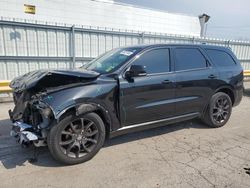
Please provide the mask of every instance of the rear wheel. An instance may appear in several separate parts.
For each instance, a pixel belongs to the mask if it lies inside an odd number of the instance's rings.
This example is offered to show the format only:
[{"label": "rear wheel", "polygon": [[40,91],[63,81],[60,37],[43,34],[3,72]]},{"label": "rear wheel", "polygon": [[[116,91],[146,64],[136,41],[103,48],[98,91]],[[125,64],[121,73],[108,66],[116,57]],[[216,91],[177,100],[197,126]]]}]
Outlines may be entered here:
[{"label": "rear wheel", "polygon": [[101,118],[95,113],[91,113],[79,116],[71,115],[66,117],[62,120],[56,125],[52,127],[48,136],[48,146],[51,153],[54,158],[59,161],[65,164],[76,164],[84,162],[91,159],[100,149],[103,145],[105,138],[105,127],[103,122]]},{"label": "rear wheel", "polygon": [[214,94],[211,99],[207,109],[204,115],[203,120],[206,124],[212,127],[216,127],[215,128],[224,126],[230,118],[232,109],[232,103],[230,98],[227,94],[222,92],[217,92],[219,93]]}]

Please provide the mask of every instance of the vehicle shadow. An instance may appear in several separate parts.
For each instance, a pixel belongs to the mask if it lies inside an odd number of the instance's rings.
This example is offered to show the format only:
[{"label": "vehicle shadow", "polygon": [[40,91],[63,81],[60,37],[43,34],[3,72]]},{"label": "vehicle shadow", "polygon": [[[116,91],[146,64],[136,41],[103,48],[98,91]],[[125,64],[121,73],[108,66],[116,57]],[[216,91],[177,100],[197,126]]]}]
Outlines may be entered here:
[{"label": "vehicle shadow", "polygon": [[243,95],[247,97],[250,97],[250,88],[246,88],[248,89],[244,89]]},{"label": "vehicle shadow", "polygon": [[9,119],[2,119],[4,120],[0,120],[0,136],[4,136],[9,134],[10,132],[11,123]]},{"label": "vehicle shadow", "polygon": [[[32,147],[28,148],[23,148],[15,142],[14,138],[11,137],[5,134],[5,135],[0,136],[0,161],[5,169],[10,169],[15,168],[18,166],[24,166],[28,163],[38,166],[49,167],[61,167],[65,166],[55,161],[51,156],[49,152],[47,147],[36,148]],[[181,123],[169,125],[138,132],[131,133],[124,135],[119,136],[106,141],[103,147],[110,147],[116,145],[127,143],[133,141],[165,134],[183,129],[195,128],[198,129],[210,129],[198,120],[194,120],[192,121],[188,121]],[[0,120],[0,132],[3,125],[10,129],[11,122],[8,120]],[[30,159],[33,159],[35,155],[35,151],[37,154],[37,162],[30,162]],[[4,131],[6,132],[6,127]]]},{"label": "vehicle shadow", "polygon": [[25,148],[21,147],[17,142],[16,144],[15,138],[14,138],[10,136],[9,135],[11,128],[11,121],[8,119],[2,119],[4,120],[0,120],[0,169],[1,167],[1,162],[5,169],[10,169],[15,168],[18,166],[25,166],[25,163],[30,161],[30,160],[34,158],[35,154],[35,152],[38,156],[38,161],[32,164],[40,166],[55,167],[60,165],[51,157],[47,147],[43,147],[39,148],[31,147]]}]

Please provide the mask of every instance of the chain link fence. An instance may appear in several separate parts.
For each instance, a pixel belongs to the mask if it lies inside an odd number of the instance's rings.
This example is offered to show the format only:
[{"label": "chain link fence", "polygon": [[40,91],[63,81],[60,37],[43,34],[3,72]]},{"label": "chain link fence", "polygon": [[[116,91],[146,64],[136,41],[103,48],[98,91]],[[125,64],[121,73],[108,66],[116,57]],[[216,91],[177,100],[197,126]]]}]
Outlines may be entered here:
[{"label": "chain link fence", "polygon": [[80,67],[84,63],[88,62],[99,55],[111,49],[122,46],[141,44],[170,43],[201,44],[209,44],[230,47],[241,62],[245,70],[250,69],[250,42],[244,41],[239,41],[225,40],[187,36],[168,35],[160,33],[152,33],[123,30],[118,30],[106,28],[77,26],[64,24],[22,20],[0,20],[0,80],[10,80],[17,76],[33,70],[50,68],[55,69]]}]

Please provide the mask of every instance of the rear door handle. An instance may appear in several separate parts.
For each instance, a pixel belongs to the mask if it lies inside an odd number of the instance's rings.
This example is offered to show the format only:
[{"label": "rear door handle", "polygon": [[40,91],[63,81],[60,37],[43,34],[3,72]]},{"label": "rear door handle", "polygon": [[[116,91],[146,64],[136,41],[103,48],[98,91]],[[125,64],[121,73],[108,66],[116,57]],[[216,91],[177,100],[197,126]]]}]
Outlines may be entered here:
[{"label": "rear door handle", "polygon": [[165,80],[161,82],[163,83],[161,84],[169,84],[173,82],[169,80]]},{"label": "rear door handle", "polygon": [[216,76],[212,74],[208,76],[208,78],[213,79],[217,78],[216,77]]}]

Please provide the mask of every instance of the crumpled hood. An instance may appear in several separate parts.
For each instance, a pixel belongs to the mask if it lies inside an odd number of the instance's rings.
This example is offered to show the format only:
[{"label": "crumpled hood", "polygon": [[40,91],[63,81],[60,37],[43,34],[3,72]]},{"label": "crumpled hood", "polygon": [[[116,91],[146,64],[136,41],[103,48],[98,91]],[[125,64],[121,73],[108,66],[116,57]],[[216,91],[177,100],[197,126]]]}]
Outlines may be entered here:
[{"label": "crumpled hood", "polygon": [[[53,84],[58,84],[58,86],[65,84],[66,86],[72,79],[72,83],[78,81],[79,79],[79,82],[84,79],[90,80],[98,77],[100,74],[96,72],[82,69],[77,69],[73,70],[41,70],[33,71],[15,78],[11,81],[10,86],[15,92],[19,92],[32,88],[37,85],[39,81],[40,83],[43,79],[45,81],[46,76],[47,78],[46,82],[50,82],[48,84],[54,81],[54,82],[58,82]],[[61,82],[59,84],[58,80],[59,81]]]}]

